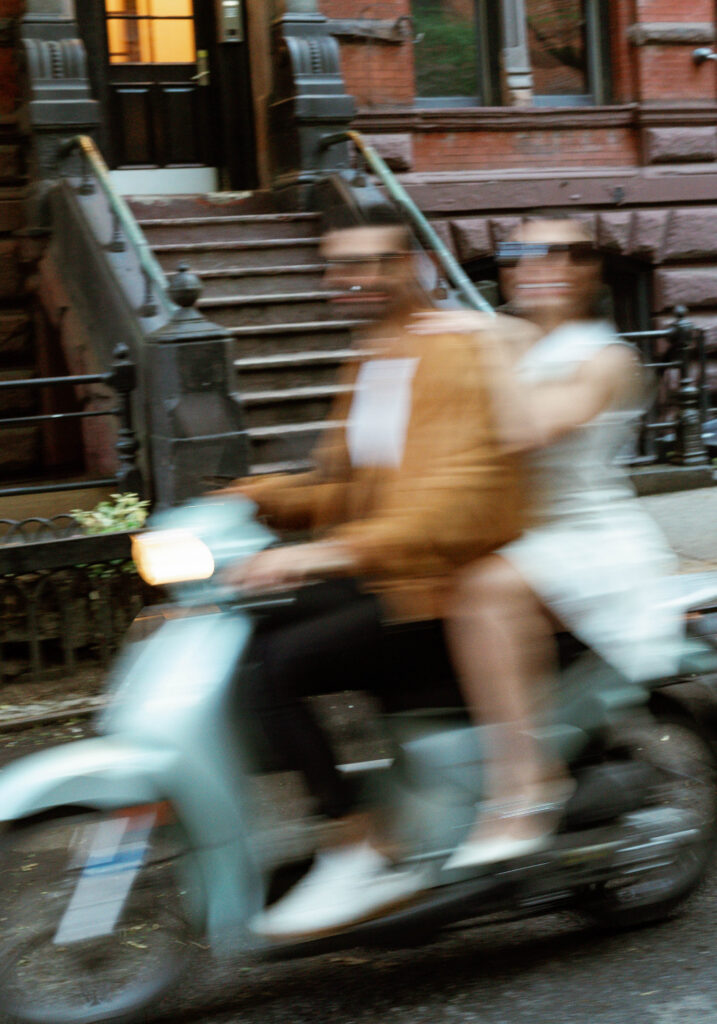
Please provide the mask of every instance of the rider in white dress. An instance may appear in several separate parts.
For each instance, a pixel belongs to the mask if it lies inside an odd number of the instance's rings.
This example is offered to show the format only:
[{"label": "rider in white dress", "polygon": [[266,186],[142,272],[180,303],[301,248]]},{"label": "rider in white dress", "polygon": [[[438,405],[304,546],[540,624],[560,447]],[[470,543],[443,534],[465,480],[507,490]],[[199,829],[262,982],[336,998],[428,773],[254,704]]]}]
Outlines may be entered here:
[{"label": "rider in white dress", "polygon": [[[563,625],[629,678],[649,678],[671,671],[681,628],[680,616],[660,604],[658,597],[663,577],[674,570],[676,560],[658,527],[637,500],[626,472],[614,461],[633,431],[636,415],[629,402],[609,408],[548,446],[534,450],[528,457],[531,486],[532,524],[521,538],[499,551]],[[567,379],[605,347],[622,343],[604,321],[576,321],[563,324],[541,338],[522,357],[516,369],[520,381],[529,387]]]},{"label": "rider in white dress", "polygon": [[626,441],[642,391],[642,374],[636,356],[593,311],[600,287],[599,258],[585,226],[572,219],[546,217],[525,222],[497,254],[504,292],[536,328],[533,343],[515,358],[515,398],[505,417],[508,442],[523,451],[532,477],[528,527],[523,536],[473,567],[457,581],[454,611],[446,627],[465,698],[477,721],[492,723],[492,745],[486,766],[486,796],[469,837],[447,862],[449,868],[491,863],[539,850],[548,843],[572,784],[565,767],[548,756],[531,736],[535,710],[549,698],[541,684],[554,666],[555,628],[569,629],[627,677],[636,679],[672,673],[681,625],[677,613],[659,606],[660,578],[674,568],[674,555],[635,495],[625,474],[613,462]]}]

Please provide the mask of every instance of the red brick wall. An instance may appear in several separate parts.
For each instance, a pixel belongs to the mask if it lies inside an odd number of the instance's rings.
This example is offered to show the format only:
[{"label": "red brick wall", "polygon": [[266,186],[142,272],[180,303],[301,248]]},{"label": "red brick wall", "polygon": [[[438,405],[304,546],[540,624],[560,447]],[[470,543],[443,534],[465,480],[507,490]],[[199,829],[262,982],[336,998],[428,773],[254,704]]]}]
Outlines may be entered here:
[{"label": "red brick wall", "polygon": [[627,36],[628,29],[634,22],[632,3],[627,0],[619,0],[610,4],[610,15],[609,34],[611,49],[610,56],[613,100],[617,103],[631,102],[635,98],[636,88],[634,57],[634,47],[630,45]]},{"label": "red brick wall", "polygon": [[[713,0],[635,0],[635,8],[636,20],[643,22],[711,22],[715,15]],[[628,5],[622,0],[624,7]]]},{"label": "red brick wall", "polygon": [[452,132],[448,133],[435,132],[415,133],[413,139],[414,171],[488,170],[530,168],[549,168],[622,167],[635,165],[638,161],[636,136],[628,129],[588,129],[566,130],[547,129],[531,131],[498,131],[492,130]]},{"label": "red brick wall", "polygon": [[638,89],[637,99],[645,102],[678,99],[694,101],[714,99],[716,86],[714,64],[708,63],[700,67],[695,66],[691,56],[694,45],[682,46],[672,45],[652,46],[636,47],[636,62]]},{"label": "red brick wall", "polygon": [[[414,74],[412,45],[409,41],[398,45],[371,40],[357,42],[341,40],[341,64],[347,91],[354,96],[359,107],[373,108],[379,106],[412,105],[414,96]],[[320,12],[331,18],[367,18],[385,20],[394,20],[401,16],[410,14],[411,0],[368,0],[320,0]]]},{"label": "red brick wall", "polygon": [[[654,44],[632,48],[631,60],[635,67],[636,97],[640,101],[685,100],[697,101],[714,99],[716,86],[714,70],[711,64],[697,68],[691,58],[694,45]],[[713,24],[715,17],[714,0],[635,0],[634,19],[636,23],[656,24],[662,22],[701,22]]]}]

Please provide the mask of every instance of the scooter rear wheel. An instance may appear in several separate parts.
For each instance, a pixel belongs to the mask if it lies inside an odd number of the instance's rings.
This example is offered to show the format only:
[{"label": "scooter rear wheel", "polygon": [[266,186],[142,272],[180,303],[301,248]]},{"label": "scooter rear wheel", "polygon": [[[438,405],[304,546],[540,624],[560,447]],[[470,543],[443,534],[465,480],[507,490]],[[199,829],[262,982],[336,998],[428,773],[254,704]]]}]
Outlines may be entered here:
[{"label": "scooter rear wheel", "polygon": [[627,729],[618,739],[619,748],[631,759],[644,761],[655,769],[658,782],[650,806],[674,811],[676,823],[683,820],[692,834],[691,838],[644,871],[618,875],[608,882],[593,886],[581,894],[579,910],[601,927],[616,930],[634,927],[661,920],[676,912],[701,884],[711,865],[717,838],[717,759],[713,745],[696,724],[687,718],[670,714],[654,719],[646,718],[641,725]]},{"label": "scooter rear wheel", "polygon": [[175,826],[160,827],[157,809],[143,808],[108,814],[59,815],[11,830],[0,842],[0,1006],[11,1020],[28,1024],[86,1024],[127,1022],[140,1018],[181,977],[192,949],[191,932],[183,907],[182,889],[176,868],[184,846]]}]

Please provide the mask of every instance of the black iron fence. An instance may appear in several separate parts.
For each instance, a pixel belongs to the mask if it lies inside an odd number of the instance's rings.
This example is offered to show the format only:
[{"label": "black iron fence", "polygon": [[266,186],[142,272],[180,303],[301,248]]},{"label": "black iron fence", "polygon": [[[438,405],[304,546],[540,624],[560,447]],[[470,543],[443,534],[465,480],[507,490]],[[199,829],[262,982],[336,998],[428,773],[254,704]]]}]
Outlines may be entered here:
[{"label": "black iron fence", "polygon": [[662,329],[622,334],[624,339],[636,345],[640,352],[643,364],[656,374],[655,397],[643,415],[636,450],[627,461],[636,466],[663,462],[684,466],[707,466],[710,456],[705,441],[704,430],[712,411],[708,386],[706,351],[704,331],[694,325],[687,317],[687,310],[681,306],[676,308],[674,321]]},{"label": "black iron fence", "polygon": [[[0,396],[5,392],[12,392],[103,383],[113,389],[117,397],[117,406],[110,409],[90,409],[71,412],[58,412],[27,415],[0,415],[0,428],[17,427],[51,423],[56,424],[97,417],[115,416],[119,422],[116,446],[117,468],[114,476],[29,484],[0,485],[0,498],[18,495],[25,495],[108,486],[112,486],[123,492],[143,493],[143,481],[135,460],[138,447],[132,420],[132,394],[136,387],[136,368],[130,357],[129,349],[123,342],[115,347],[111,370],[102,373],[29,378],[18,380],[0,381]],[[2,443],[2,433],[0,429],[0,443]]]},{"label": "black iron fence", "polygon": [[2,522],[5,531],[0,542],[0,681],[36,678],[49,674],[72,674],[80,661],[106,664],[132,621],[148,599],[147,589],[135,572],[131,559],[129,533],[121,533],[93,536],[79,536],[79,526],[67,516],[58,516],[48,520],[35,518],[15,523]]}]

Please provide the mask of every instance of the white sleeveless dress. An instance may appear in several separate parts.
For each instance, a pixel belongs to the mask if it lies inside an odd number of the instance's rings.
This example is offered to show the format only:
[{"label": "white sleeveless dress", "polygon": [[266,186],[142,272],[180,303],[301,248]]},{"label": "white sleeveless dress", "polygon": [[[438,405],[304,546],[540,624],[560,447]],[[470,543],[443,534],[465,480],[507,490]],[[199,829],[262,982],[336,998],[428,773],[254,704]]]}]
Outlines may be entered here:
[{"label": "white sleeveless dress", "polygon": [[[569,630],[630,679],[642,679],[674,672],[682,624],[679,612],[660,605],[664,577],[676,569],[676,559],[659,529],[635,496],[626,472],[614,464],[614,457],[629,438],[636,422],[636,410],[607,410],[553,445],[532,453],[529,460],[532,487],[531,504],[534,514],[530,528],[517,540],[499,551],[517,570],[543,602]],[[604,322],[573,322],[561,326],[535,343],[521,359],[517,374],[526,383],[549,382],[567,378],[605,346],[622,343]]]}]

